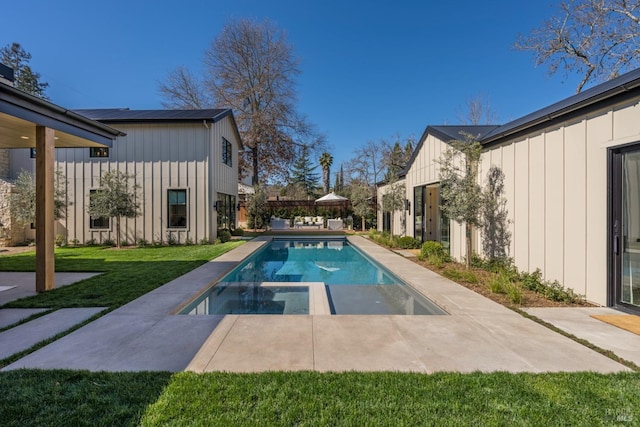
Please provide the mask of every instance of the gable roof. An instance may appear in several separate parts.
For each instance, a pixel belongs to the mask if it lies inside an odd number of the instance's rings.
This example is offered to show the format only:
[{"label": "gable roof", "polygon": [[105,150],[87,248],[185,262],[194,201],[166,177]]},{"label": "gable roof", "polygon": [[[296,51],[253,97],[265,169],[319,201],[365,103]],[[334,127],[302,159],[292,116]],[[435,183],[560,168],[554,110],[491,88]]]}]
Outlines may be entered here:
[{"label": "gable roof", "polygon": [[446,125],[434,126],[430,125],[427,126],[404,169],[398,174],[399,178],[404,177],[410,168],[421,149],[428,135],[430,134],[447,143],[451,141],[464,139],[463,134],[471,134],[479,140],[489,133],[495,130],[500,125]]},{"label": "gable roof", "polygon": [[231,119],[233,130],[236,135],[238,143],[238,149],[242,151],[243,145],[242,140],[232,110],[228,108],[222,109],[169,110],[131,110],[128,108],[113,108],[111,109],[85,109],[75,110],[76,113],[96,121],[104,123],[146,123],[205,122],[209,122],[214,123],[226,117]]},{"label": "gable roof", "polygon": [[128,108],[117,108],[113,109],[87,109],[75,110],[77,113],[101,122],[151,122],[200,121],[204,120],[213,121],[217,121],[232,113],[232,109],[211,109],[189,110],[131,110]]}]

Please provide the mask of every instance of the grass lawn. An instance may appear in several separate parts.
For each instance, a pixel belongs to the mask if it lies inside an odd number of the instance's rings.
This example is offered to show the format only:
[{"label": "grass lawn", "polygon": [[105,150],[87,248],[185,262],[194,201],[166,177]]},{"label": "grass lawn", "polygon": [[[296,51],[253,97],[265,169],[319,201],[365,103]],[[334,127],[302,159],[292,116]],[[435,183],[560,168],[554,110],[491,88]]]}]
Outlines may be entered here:
[{"label": "grass lawn", "polygon": [[[114,309],[182,275],[212,259],[240,245],[243,241],[232,241],[223,244],[215,245],[174,246],[117,249],[113,248],[95,247],[57,248],[55,254],[56,272],[104,272],[104,274],[67,286],[6,304],[4,307],[35,308],[104,307]],[[0,256],[0,271],[35,271],[35,252],[27,252],[19,254]]]},{"label": "grass lawn", "polygon": [[[605,375],[592,373],[533,374],[483,373],[461,374],[456,373],[418,374],[392,373],[362,373],[272,372],[256,374],[209,373],[124,372],[117,373],[53,370],[19,370],[0,372],[0,426],[202,425],[238,426],[299,425],[303,426],[404,425],[640,425],[640,372]],[[75,307],[104,306],[116,308],[235,247],[242,242],[230,242],[222,245],[128,249],[80,248],[56,249],[56,271],[101,271],[105,274],[75,284],[9,304],[13,307]],[[34,253],[0,256],[0,271],[33,271],[35,263]]]},{"label": "grass lawn", "polygon": [[566,425],[637,425],[640,421],[640,375],[633,373],[606,375],[591,373],[542,374],[474,373],[470,374],[440,373],[430,375],[394,373],[316,373],[312,372],[244,374],[214,373],[203,374],[183,373],[97,373],[62,371],[13,371],[0,374],[0,416],[3,426],[54,425],[66,426],[137,425],[260,426],[283,425],[317,426],[410,425]]}]

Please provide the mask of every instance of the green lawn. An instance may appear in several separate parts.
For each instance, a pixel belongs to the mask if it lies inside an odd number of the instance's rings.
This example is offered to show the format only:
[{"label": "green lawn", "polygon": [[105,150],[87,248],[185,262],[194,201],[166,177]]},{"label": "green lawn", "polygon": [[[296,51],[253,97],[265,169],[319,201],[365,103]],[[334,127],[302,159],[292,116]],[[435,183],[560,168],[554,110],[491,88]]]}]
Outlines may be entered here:
[{"label": "green lawn", "polygon": [[3,426],[53,425],[68,426],[136,425],[153,426],[177,425],[212,426],[337,426],[476,425],[573,425],[580,426],[617,425],[638,425],[640,421],[640,375],[636,373],[608,375],[589,373],[539,374],[475,373],[471,374],[439,373],[431,375],[392,373],[316,373],[312,372],[244,374],[216,373],[204,374],[182,373],[171,375],[167,373],[99,373],[33,370],[0,373],[0,418]]},{"label": "green lawn", "polygon": [[[57,248],[55,252],[57,272],[104,272],[104,274],[58,289],[6,304],[4,307],[37,308],[94,307],[107,307],[114,309],[180,276],[214,258],[240,245],[243,241],[233,241],[216,245],[173,246],[120,249],[97,247]],[[35,271],[35,251],[20,254],[10,255],[0,257],[0,271]]]},{"label": "green lawn", "polygon": [[[230,426],[243,425],[359,426],[446,425],[640,425],[640,372],[606,375],[590,373],[539,374],[475,373],[471,374],[441,373],[431,375],[394,373],[318,373],[312,372],[245,374],[217,373],[202,374],[153,372],[92,373],[84,371],[36,370],[0,371],[0,426],[33,426],[210,425]],[[56,250],[56,271],[104,271],[104,275],[10,304],[14,307],[67,307],[106,306],[113,309],[173,279],[240,244],[231,242],[222,245],[150,248],[118,250],[99,248],[65,248]],[[0,271],[34,271],[34,253],[0,257]]]}]

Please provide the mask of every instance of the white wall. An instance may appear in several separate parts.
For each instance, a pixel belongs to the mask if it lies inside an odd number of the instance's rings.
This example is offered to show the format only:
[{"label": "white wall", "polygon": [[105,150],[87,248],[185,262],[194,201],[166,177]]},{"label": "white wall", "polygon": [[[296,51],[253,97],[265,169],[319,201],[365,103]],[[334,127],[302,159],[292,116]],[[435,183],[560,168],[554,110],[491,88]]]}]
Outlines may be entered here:
[{"label": "white wall", "polygon": [[[81,243],[94,239],[99,242],[108,238],[115,241],[115,223],[111,221],[109,230],[89,229],[89,217],[86,213],[90,190],[98,188],[100,176],[107,171],[115,169],[135,176],[135,181],[141,188],[141,215],[133,219],[122,219],[122,239],[132,244],[141,238],[149,241],[166,241],[168,231],[182,244],[187,237],[196,243],[203,239],[216,239],[216,223],[213,205],[218,192],[237,196],[238,156],[239,142],[230,117],[214,123],[144,123],[111,124],[111,126],[125,132],[126,136],[117,138],[110,149],[109,158],[90,158],[88,148],[55,149],[56,167],[60,168],[68,180],[67,194],[71,204],[68,208],[66,218],[59,221],[58,233],[66,234],[68,240],[76,239]],[[186,229],[168,227],[167,189],[186,189],[188,201],[188,225]],[[15,154],[11,164],[33,171],[34,159],[29,159],[29,150],[13,150]],[[232,143],[233,159],[231,167],[221,162],[222,147],[221,140],[222,136]]]},{"label": "white wall", "polygon": [[604,305],[607,301],[607,148],[640,140],[640,109],[637,99],[561,123],[490,148],[482,156],[480,175],[482,182],[491,164],[496,165],[505,173],[505,190],[512,234],[510,252],[519,270],[532,271],[540,267],[546,280],[557,280],[566,287],[586,296],[588,300]]}]

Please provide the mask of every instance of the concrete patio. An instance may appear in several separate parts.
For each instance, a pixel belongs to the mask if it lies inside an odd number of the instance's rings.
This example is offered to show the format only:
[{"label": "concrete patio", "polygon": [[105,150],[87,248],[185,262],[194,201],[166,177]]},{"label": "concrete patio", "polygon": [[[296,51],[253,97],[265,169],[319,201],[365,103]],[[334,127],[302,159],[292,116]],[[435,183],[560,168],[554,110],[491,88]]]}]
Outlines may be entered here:
[{"label": "concrete patio", "polygon": [[[440,371],[472,372],[477,371],[542,372],[576,371],[617,372],[628,368],[588,348],[422,267],[361,237],[349,237],[350,242],[384,265],[447,311],[449,315],[417,316],[361,316],[353,315],[259,316],[255,315],[199,316],[175,315],[177,311],[270,238],[264,237],[250,242],[147,294],[19,360],[3,369],[33,368],[48,369],[60,368],[117,371],[156,370],[176,371],[189,370],[197,372],[214,371],[252,372],[270,370],[364,371],[405,371],[429,373]],[[640,348],[640,336],[589,318],[589,309],[568,308],[558,317],[556,309],[535,309],[532,314],[571,330],[575,336],[594,339],[594,320],[603,331],[598,345],[640,365],[640,354],[631,349]]]}]

